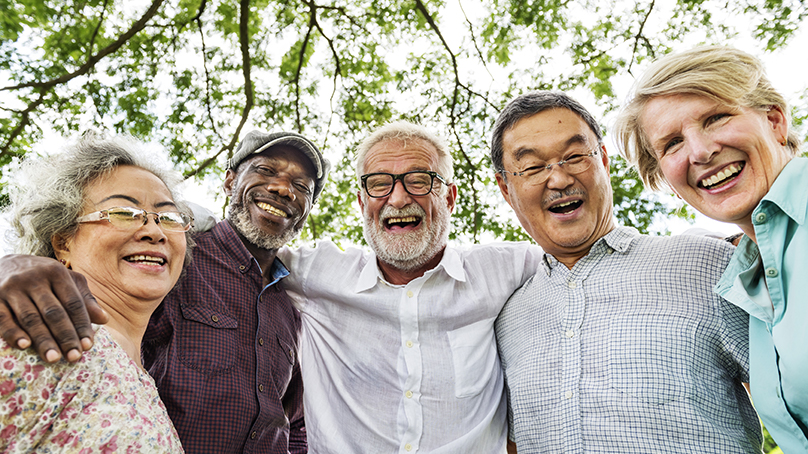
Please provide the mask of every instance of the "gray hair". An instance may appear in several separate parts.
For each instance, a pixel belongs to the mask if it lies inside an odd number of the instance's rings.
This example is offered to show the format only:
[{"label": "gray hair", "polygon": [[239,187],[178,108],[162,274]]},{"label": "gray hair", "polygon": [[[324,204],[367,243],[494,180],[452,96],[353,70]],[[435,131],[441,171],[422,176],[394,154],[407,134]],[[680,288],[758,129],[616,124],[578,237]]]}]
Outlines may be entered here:
[{"label": "gray hair", "polygon": [[436,134],[423,126],[406,121],[400,120],[388,124],[376,130],[361,142],[357,149],[356,164],[356,173],[358,180],[364,172],[364,166],[367,154],[372,147],[381,142],[388,140],[399,140],[405,142],[418,139],[428,142],[434,146],[438,153],[438,167],[436,171],[448,182],[453,182],[453,164],[451,155],[446,141]]},{"label": "gray hair", "polygon": [[[107,138],[99,134],[90,132],[85,134],[79,141],[62,152],[45,158],[26,161],[12,179],[11,204],[8,211],[15,238],[11,238],[16,253],[56,258],[51,240],[56,236],[73,237],[79,226],[77,219],[84,209],[86,188],[94,181],[109,174],[117,167],[127,165],[141,168],[155,175],[165,184],[180,210],[190,215],[190,211],[177,197],[178,186],[182,180],[181,176],[144,151],[143,144],[129,137],[123,136]],[[192,240],[187,233],[188,244],[185,262],[189,262]]]},{"label": "gray hair", "polygon": [[568,109],[580,116],[596,136],[599,144],[603,142],[601,129],[594,117],[578,102],[562,92],[542,91],[535,91],[520,95],[508,103],[498,117],[493,128],[490,155],[493,167],[496,172],[504,171],[503,160],[503,135],[519,121],[525,118],[547,110],[558,108]]}]

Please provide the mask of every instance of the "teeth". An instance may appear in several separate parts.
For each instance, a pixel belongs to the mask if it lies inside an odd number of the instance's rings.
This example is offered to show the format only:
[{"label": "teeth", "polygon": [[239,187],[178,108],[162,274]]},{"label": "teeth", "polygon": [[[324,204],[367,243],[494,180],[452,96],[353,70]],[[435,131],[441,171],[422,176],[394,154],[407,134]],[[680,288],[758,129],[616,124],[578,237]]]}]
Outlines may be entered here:
[{"label": "teeth", "polygon": [[402,223],[412,223],[417,222],[417,218],[414,216],[409,216],[407,217],[398,217],[388,218],[387,222],[389,223],[387,224]]},{"label": "teeth", "polygon": [[285,218],[289,216],[284,212],[266,203],[262,202],[256,202],[256,205],[266,211],[277,216]]},{"label": "teeth", "polygon": [[737,164],[733,164],[716,174],[708,178],[702,180],[701,183],[705,188],[710,188],[717,185],[722,182],[732,177],[741,171],[742,165]]},{"label": "teeth", "polygon": [[563,208],[567,206],[571,205],[577,202],[578,201],[569,201],[571,202],[567,202],[556,205],[552,208]]},{"label": "teeth", "polygon": [[126,258],[127,261],[132,262],[136,262],[149,265],[162,265],[166,262],[164,259],[157,257],[142,255],[134,255]]}]

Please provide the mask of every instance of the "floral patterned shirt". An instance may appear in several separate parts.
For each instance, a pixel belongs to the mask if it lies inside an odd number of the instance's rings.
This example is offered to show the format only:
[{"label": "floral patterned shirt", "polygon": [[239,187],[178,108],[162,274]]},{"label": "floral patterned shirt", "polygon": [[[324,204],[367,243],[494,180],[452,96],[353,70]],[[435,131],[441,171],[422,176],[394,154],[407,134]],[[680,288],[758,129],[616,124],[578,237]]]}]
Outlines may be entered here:
[{"label": "floral patterned shirt", "polygon": [[144,452],[183,453],[180,442],[151,377],[136,364],[114,340],[106,329],[101,326],[96,333],[94,347],[85,353],[79,362],[71,365],[64,361],[50,365],[43,362],[32,349],[22,351],[10,347],[0,339],[0,452],[75,453],[137,453]]}]

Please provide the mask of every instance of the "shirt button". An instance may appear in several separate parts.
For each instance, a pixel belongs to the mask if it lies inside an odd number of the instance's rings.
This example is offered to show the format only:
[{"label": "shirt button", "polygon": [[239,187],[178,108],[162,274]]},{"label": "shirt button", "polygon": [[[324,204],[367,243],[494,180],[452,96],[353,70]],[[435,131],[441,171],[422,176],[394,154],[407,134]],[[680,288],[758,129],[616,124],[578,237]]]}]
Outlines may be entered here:
[{"label": "shirt button", "polygon": [[213,315],[212,317],[211,315],[211,320],[216,323],[218,323],[219,319],[217,315]]},{"label": "shirt button", "polygon": [[755,215],[755,222],[759,224],[766,222],[767,218],[767,217],[766,213],[761,212]]},{"label": "shirt button", "polygon": [[410,399],[411,397],[412,399],[413,395],[412,391],[407,390],[405,394],[406,398]]},{"label": "shirt button", "polygon": [[564,395],[566,397],[564,398],[571,399],[573,395],[574,394],[570,391],[566,391]]},{"label": "shirt button", "polygon": [[408,298],[412,298],[413,296],[413,292],[408,290],[406,294]]},{"label": "shirt button", "polygon": [[574,337],[574,331],[572,330],[567,330],[565,334],[566,334],[566,337],[570,338]]},{"label": "shirt button", "polygon": [[405,344],[408,348],[412,348],[414,344],[413,343],[412,341],[406,341],[406,344]]},{"label": "shirt button", "polygon": [[412,449],[412,445],[408,443],[407,445],[406,443],[404,447],[406,451],[411,451]]},{"label": "shirt button", "polygon": [[242,271],[243,271],[247,268],[243,265],[242,265],[238,267],[240,268],[239,269]]},{"label": "shirt button", "polygon": [[570,289],[574,289],[577,286],[575,282],[571,281],[567,284]]},{"label": "shirt button", "polygon": [[767,277],[775,277],[779,274],[778,273],[777,269],[770,267],[771,268],[767,268],[765,272]]},{"label": "shirt button", "polygon": [[259,392],[263,392],[264,390],[264,388],[262,384],[259,384],[258,388]]},{"label": "shirt button", "polygon": [[263,338],[259,338],[258,343],[260,343],[258,344],[262,346],[264,345],[264,341]]},{"label": "shirt button", "polygon": [[257,435],[257,432],[253,431],[250,435],[251,440],[252,439],[255,439]]}]

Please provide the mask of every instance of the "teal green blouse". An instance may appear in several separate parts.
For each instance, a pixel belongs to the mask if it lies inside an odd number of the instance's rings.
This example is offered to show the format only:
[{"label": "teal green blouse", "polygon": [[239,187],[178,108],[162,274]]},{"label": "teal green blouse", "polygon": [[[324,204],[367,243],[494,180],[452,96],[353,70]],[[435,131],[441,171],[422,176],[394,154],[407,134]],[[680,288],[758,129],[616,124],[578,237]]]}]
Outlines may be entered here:
[{"label": "teal green blouse", "polygon": [[795,158],[785,167],[752,215],[757,244],[744,235],[726,270],[716,286],[714,291],[750,314],[749,336],[750,346],[750,381],[754,405],[765,425],[775,440],[785,453],[808,452],[808,224],[808,158]]}]

